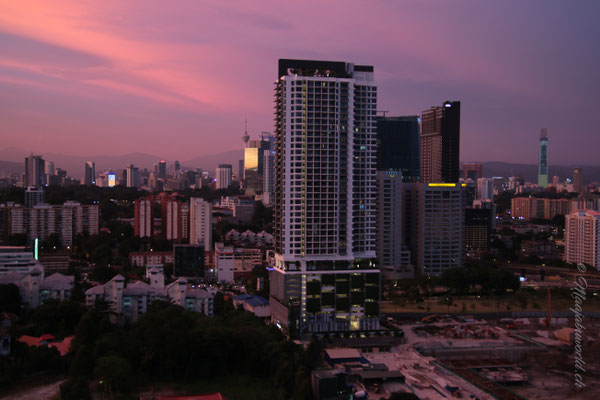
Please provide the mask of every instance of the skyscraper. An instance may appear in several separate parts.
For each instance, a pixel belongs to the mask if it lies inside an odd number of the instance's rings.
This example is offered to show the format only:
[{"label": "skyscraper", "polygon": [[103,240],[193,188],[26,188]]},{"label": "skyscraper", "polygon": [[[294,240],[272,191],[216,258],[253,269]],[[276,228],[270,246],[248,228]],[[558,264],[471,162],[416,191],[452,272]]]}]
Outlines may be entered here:
[{"label": "skyscraper", "polygon": [[262,138],[259,140],[250,140],[248,146],[244,149],[245,153],[244,162],[244,178],[246,194],[249,195],[260,194],[263,192],[264,166],[264,152],[270,148],[268,140],[263,140]]},{"label": "skyscraper", "polygon": [[129,164],[126,169],[125,176],[126,174],[126,183],[127,187],[137,187],[139,183],[138,180],[139,180],[139,176],[138,168],[133,165],[134,164]]},{"label": "skyscraper", "polygon": [[219,164],[216,170],[216,189],[225,189],[231,186],[232,180],[232,164]]},{"label": "skyscraper", "polygon": [[158,178],[161,179],[165,180],[166,178],[166,161],[164,160],[160,160],[158,166]]},{"label": "skyscraper", "polygon": [[92,185],[96,185],[95,170],[95,163],[91,161],[89,161],[85,163],[84,179],[84,185],[90,186]]},{"label": "skyscraper", "polygon": [[441,275],[446,269],[463,266],[464,249],[464,240],[465,208],[466,189],[459,184],[447,183],[405,183],[404,188],[404,203],[406,219],[404,233],[409,246],[413,263],[418,273],[428,275]]},{"label": "skyscraper", "polygon": [[45,183],[45,162],[42,156],[34,156],[33,153],[30,156],[25,158],[25,162],[24,187],[42,187]]},{"label": "skyscraper", "polygon": [[314,332],[378,329],[380,278],[376,257],[376,136],[375,116],[377,103],[377,87],[374,81],[373,67],[342,62],[281,59],[279,63],[275,105],[275,129],[276,143],[274,205],[275,252],[270,279],[272,321],[290,336],[300,336]]},{"label": "skyscraper", "polygon": [[538,186],[545,189],[548,185],[548,155],[547,151],[548,143],[547,128],[542,128],[540,135],[540,146],[539,163],[538,182]]},{"label": "skyscraper", "polygon": [[401,176],[404,181],[419,181],[420,177],[420,155],[419,132],[420,118],[417,116],[403,116],[399,117],[379,117],[376,119],[377,123],[377,139],[378,143],[377,160],[377,170],[382,171],[401,171]]},{"label": "skyscraper", "polygon": [[585,186],[584,179],[584,173],[582,168],[575,168],[574,170],[573,183],[574,190],[579,193],[584,193],[586,188]]},{"label": "skyscraper", "polygon": [[442,182],[453,183],[458,182],[459,176],[460,125],[460,110],[461,106],[459,101],[445,101],[442,106],[434,107],[422,112],[421,117],[420,147],[421,151],[421,181],[425,183],[431,182],[436,183]]},{"label": "skyscraper", "polygon": [[565,254],[564,252],[565,261],[569,263],[584,263],[590,265],[600,271],[600,213],[592,210],[586,210],[584,211],[579,211],[566,215],[565,228]]},{"label": "skyscraper", "polygon": [[190,238],[190,244],[194,245],[203,244],[205,251],[212,251],[212,204],[200,198],[190,198],[189,224],[190,228],[189,236]]}]

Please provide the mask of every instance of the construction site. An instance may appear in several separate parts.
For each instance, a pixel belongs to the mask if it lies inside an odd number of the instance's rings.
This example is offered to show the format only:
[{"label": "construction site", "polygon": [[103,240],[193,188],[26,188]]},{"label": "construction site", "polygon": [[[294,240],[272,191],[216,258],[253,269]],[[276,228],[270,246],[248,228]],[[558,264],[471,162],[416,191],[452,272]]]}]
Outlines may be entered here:
[{"label": "construction site", "polygon": [[[591,399],[600,397],[600,320],[586,319],[582,354],[585,361],[585,388],[575,388],[574,365],[575,331],[569,327],[575,325],[570,318],[508,318],[492,320],[478,320],[474,318],[445,315],[427,317],[417,321],[388,318],[387,325],[403,332],[403,340],[386,351],[366,352],[361,349],[348,347],[327,349],[325,359],[328,367],[315,372],[319,377],[313,376],[313,386],[318,399],[345,399],[341,393],[351,394],[353,398],[388,399],[396,392],[402,392],[414,399],[439,399],[460,398],[486,400],[561,399]],[[336,396],[329,396],[324,382],[337,383]]]}]

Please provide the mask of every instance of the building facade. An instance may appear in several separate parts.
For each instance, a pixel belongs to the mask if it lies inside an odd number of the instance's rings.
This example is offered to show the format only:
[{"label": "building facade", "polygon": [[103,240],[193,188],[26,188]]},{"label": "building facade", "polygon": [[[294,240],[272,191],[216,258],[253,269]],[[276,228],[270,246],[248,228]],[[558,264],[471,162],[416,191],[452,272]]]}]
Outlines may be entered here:
[{"label": "building facade", "polygon": [[540,135],[540,150],[539,157],[538,180],[538,186],[541,188],[546,188],[548,185],[548,139],[547,132],[546,128],[542,128]]},{"label": "building facade", "polygon": [[600,270],[600,212],[588,210],[584,211],[577,211],[566,216],[565,229],[565,261],[569,263],[583,263]]},{"label": "building facade", "polygon": [[442,106],[434,107],[422,112],[421,117],[420,145],[421,157],[421,182],[428,183],[437,183],[441,182],[452,183],[458,182],[459,176],[460,125],[460,111],[461,105],[459,101],[445,101]]},{"label": "building facade", "polygon": [[212,249],[212,204],[200,198],[190,198],[190,209],[189,213],[190,217],[190,231],[189,235],[190,239],[190,244],[194,245],[203,244],[206,251]]},{"label": "building facade", "polygon": [[377,140],[378,144],[377,157],[377,171],[383,171],[387,170],[396,171],[401,171],[402,181],[412,182],[416,182],[420,180],[420,141],[419,137],[420,127],[420,118],[417,116],[400,116],[398,117],[377,117]]},{"label": "building facade", "polygon": [[290,336],[300,336],[313,332],[379,329],[380,272],[376,265],[376,127],[377,87],[374,81],[373,67],[341,62],[298,60],[279,60],[278,78],[276,83],[275,126],[276,143],[274,205],[275,252],[270,279],[272,321]]}]

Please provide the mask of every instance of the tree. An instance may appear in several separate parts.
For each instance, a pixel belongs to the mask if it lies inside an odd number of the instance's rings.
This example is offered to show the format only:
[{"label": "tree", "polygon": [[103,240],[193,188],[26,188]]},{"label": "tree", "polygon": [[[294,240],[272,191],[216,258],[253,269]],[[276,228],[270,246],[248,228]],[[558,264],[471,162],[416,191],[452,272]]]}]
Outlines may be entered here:
[{"label": "tree", "polygon": [[99,358],[96,366],[94,370],[94,376],[104,388],[106,393],[111,397],[114,392],[127,393],[135,386],[134,380],[135,376],[133,370],[129,361],[122,357],[112,355]]},{"label": "tree", "polygon": [[13,284],[9,284],[7,285],[0,285],[0,312],[11,312],[16,314],[20,312],[21,308],[21,301],[19,292],[19,288]]}]

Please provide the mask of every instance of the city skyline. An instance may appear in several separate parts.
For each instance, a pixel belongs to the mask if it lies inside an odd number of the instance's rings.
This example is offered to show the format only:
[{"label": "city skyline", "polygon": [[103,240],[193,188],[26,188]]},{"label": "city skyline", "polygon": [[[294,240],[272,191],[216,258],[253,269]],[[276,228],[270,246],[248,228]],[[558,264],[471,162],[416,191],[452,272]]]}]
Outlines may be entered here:
[{"label": "city skyline", "polygon": [[379,109],[391,116],[415,115],[431,105],[454,99],[462,101],[461,161],[502,161],[536,164],[539,128],[548,127],[551,164],[594,164],[598,135],[591,135],[595,126],[592,111],[598,83],[586,81],[599,64],[599,56],[587,48],[598,29],[592,18],[599,6],[591,1],[576,9],[560,2],[483,4],[468,2],[454,4],[451,9],[411,1],[397,5],[344,3],[344,18],[328,18],[340,9],[340,3],[325,4],[318,16],[290,4],[278,4],[258,11],[245,5],[187,4],[177,9],[158,3],[148,7],[107,2],[101,10],[66,1],[50,5],[23,6],[17,3],[0,5],[0,41],[5,56],[0,61],[0,116],[5,122],[1,131],[4,147],[28,147],[27,152],[97,155],[141,152],[179,160],[241,148],[245,117],[252,137],[272,129],[272,83],[278,58],[349,60],[376,66],[380,91]]}]

